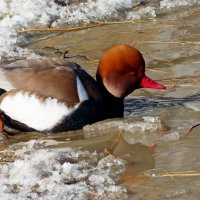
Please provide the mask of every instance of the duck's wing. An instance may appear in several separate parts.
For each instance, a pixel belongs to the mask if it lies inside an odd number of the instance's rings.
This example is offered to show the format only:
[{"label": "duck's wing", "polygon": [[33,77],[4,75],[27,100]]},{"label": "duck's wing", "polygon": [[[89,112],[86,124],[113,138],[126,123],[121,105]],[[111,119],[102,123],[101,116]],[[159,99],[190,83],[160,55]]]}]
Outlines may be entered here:
[{"label": "duck's wing", "polygon": [[102,97],[99,92],[97,87],[96,82],[92,77],[79,66],[75,63],[70,62],[65,60],[57,59],[27,59],[29,60],[18,61],[9,65],[1,67],[0,76],[0,88],[7,90],[14,89],[34,92],[47,97],[52,97],[65,102],[71,105],[81,102],[90,98],[98,99]]}]

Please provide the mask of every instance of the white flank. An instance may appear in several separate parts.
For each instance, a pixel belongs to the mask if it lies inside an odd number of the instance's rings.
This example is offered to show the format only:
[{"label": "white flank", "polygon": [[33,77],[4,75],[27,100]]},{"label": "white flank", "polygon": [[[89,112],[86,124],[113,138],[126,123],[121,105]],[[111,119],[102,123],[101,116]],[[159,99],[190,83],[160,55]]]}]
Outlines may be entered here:
[{"label": "white flank", "polygon": [[22,123],[39,131],[42,131],[47,130],[52,128],[60,122],[63,117],[68,115],[74,111],[78,106],[78,105],[75,106],[71,108],[69,108],[63,103],[57,101],[57,99],[52,98],[48,98],[43,101],[42,101],[34,94],[25,93],[21,91],[20,91],[13,95],[8,95],[3,98],[0,105],[0,109],[7,115],[13,119]]},{"label": "white flank", "polygon": [[7,79],[4,74],[5,73],[0,70],[0,88],[5,89],[7,91],[12,90],[10,89],[14,89],[14,87],[12,85]]},{"label": "white flank", "polygon": [[79,99],[80,102],[87,100],[88,100],[88,96],[84,87],[81,81],[78,76],[77,74],[77,87]]}]

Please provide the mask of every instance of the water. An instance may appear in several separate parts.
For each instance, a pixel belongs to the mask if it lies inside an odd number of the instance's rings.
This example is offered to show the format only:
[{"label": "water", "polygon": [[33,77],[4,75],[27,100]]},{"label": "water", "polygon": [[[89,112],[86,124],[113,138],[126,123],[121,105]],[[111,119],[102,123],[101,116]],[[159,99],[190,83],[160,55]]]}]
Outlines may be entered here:
[{"label": "water", "polygon": [[[21,198],[48,199],[56,198],[61,199],[140,199],[156,199],[169,200],[189,199],[194,200],[199,198],[199,173],[200,169],[199,144],[199,133],[200,127],[195,128],[190,135],[185,135],[192,126],[200,122],[199,108],[200,109],[199,95],[200,70],[199,43],[200,37],[199,28],[200,7],[188,5],[195,1],[181,1],[186,7],[179,7],[180,1],[166,1],[162,0],[158,5],[158,1],[150,1],[149,6],[156,11],[156,18],[149,19],[145,18],[134,23],[126,23],[104,26],[77,32],[61,33],[47,37],[40,34],[26,38],[32,41],[23,46],[28,50],[43,56],[62,57],[62,52],[69,50],[70,59],[79,63],[91,74],[95,75],[98,59],[107,48],[117,43],[127,43],[135,46],[143,53],[147,67],[146,74],[168,86],[166,91],[158,91],[145,89],[134,91],[125,101],[125,118],[108,120],[87,126],[82,130],[59,134],[55,136],[46,136],[36,133],[20,133],[8,139],[2,138],[0,145],[2,151],[0,155],[1,161],[0,173],[2,177],[0,183],[2,189],[1,199]],[[181,173],[181,176],[168,177],[164,176],[172,173]]]}]

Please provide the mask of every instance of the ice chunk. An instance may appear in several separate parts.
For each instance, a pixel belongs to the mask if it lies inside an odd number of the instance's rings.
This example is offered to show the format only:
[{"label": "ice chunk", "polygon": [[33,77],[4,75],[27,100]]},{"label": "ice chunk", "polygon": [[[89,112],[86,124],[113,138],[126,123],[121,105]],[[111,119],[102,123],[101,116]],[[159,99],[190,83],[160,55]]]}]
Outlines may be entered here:
[{"label": "ice chunk", "polygon": [[[0,199],[29,199],[27,198],[36,199],[81,199],[85,199],[89,197],[92,199],[115,199],[119,196],[122,200],[126,195],[126,190],[124,187],[117,184],[120,175],[124,169],[124,164],[122,160],[111,156],[107,156],[105,157],[96,153],[92,153],[75,149],[65,148],[67,149],[48,149],[46,146],[49,142],[31,140],[31,141],[11,146],[7,151],[14,151],[16,158],[10,163],[0,165],[0,171],[1,175],[0,184],[1,191],[0,195]],[[113,169],[118,169],[116,174]],[[55,144],[55,141],[51,141],[51,144]]]},{"label": "ice chunk", "polygon": [[145,7],[133,12],[129,12],[127,16],[127,19],[132,20],[144,18],[155,18],[156,16],[156,12],[154,7],[146,6],[148,7]]},{"label": "ice chunk", "polygon": [[121,125],[118,126],[120,127],[118,128],[123,129],[127,131],[135,132],[135,131],[137,132],[154,131],[158,130],[162,128],[162,125],[160,120],[159,117],[156,117],[147,116],[143,117],[144,122],[140,121],[139,121],[132,123],[131,122],[125,123]]},{"label": "ice chunk", "polygon": [[179,140],[181,136],[180,135],[176,130],[175,132],[172,132],[164,135],[159,139],[167,142],[169,141],[172,141]]}]

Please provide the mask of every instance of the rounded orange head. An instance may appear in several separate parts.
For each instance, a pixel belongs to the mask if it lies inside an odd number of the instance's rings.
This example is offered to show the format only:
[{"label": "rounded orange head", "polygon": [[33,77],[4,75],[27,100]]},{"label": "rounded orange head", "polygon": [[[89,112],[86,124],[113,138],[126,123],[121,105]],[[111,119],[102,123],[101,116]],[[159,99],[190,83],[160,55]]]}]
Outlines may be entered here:
[{"label": "rounded orange head", "polygon": [[145,62],[142,55],[138,50],[128,45],[120,44],[114,46],[107,50],[100,60],[97,72],[97,82],[100,78],[105,87],[110,93],[116,97],[123,98],[129,94],[136,89],[141,88],[167,89],[164,86],[155,82],[145,75]]}]

